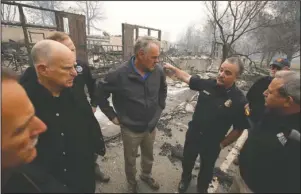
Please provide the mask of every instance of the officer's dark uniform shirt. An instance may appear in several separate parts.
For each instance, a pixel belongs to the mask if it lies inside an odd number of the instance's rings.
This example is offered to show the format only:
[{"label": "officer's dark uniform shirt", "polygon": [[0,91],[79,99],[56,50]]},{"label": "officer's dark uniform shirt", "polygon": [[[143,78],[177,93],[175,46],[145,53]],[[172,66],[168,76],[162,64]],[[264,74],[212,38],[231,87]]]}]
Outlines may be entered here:
[{"label": "officer's dark uniform shirt", "polygon": [[95,84],[96,80],[92,77],[92,74],[88,65],[78,60],[77,61],[77,65],[76,63],[75,68],[76,70],[78,75],[77,76],[74,80],[74,83],[76,87],[75,89],[78,89],[80,94],[82,94],[84,98],[85,97],[86,97],[85,91],[84,90],[86,84],[88,91],[90,99],[90,102],[91,106],[96,107],[97,105],[96,106],[94,91],[95,93]]},{"label": "officer's dark uniform shirt", "polygon": [[87,100],[83,99],[81,95],[75,93],[78,91],[71,88],[67,88],[62,91],[59,97],[53,97],[51,93],[43,86],[39,84],[37,80],[25,82],[23,86],[27,93],[35,108],[36,114],[47,126],[47,131],[39,136],[39,140],[37,146],[37,157],[32,163],[42,168],[55,177],[59,181],[69,187],[71,191],[78,192],[95,192],[94,153],[102,155],[105,153],[105,147],[99,124],[92,112]]},{"label": "officer's dark uniform shirt", "polygon": [[193,117],[191,122],[189,122],[189,127],[193,132],[203,134],[201,135],[207,138],[204,138],[205,144],[212,145],[218,145],[223,139],[229,130],[233,123],[233,129],[243,130],[249,127],[248,122],[244,114],[244,107],[247,102],[242,92],[234,85],[230,88],[226,89],[221,86],[217,85],[216,80],[214,79],[201,79],[197,76],[192,76],[189,85],[190,89],[194,90],[199,91],[199,95],[198,100]]},{"label": "officer's dark uniform shirt", "polygon": [[300,132],[300,113],[286,116],[281,115],[274,111],[267,110],[262,119],[253,130],[249,132],[248,138],[243,147],[239,156],[240,166],[240,173],[245,182],[252,191],[256,193],[300,193],[300,142],[288,138],[288,136],[293,128],[294,129]]}]

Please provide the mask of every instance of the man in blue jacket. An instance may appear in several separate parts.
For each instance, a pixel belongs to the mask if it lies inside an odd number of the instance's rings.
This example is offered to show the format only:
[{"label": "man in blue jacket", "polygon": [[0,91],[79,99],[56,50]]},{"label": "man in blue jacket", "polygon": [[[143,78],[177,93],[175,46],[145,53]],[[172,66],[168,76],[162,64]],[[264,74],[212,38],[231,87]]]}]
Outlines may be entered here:
[{"label": "man in blue jacket", "polygon": [[[99,83],[96,94],[97,104],[107,117],[115,124],[121,126],[121,130],[124,149],[125,171],[129,187],[129,192],[137,192],[136,171],[136,157],[138,150],[139,145],[141,149],[141,166],[142,170],[140,178],[148,184],[151,188],[155,190],[159,189],[159,184],[152,178],[151,173],[154,159],[153,156],[153,147],[156,131],[156,125],[165,106],[165,102],[167,94],[167,89],[166,78],[162,67],[158,65],[160,52],[160,42],[152,37],[143,37],[138,39],[134,47],[134,51],[135,55],[128,61],[124,63],[117,69],[108,73],[104,80]],[[108,99],[112,93],[112,98],[114,109],[110,105]]]}]

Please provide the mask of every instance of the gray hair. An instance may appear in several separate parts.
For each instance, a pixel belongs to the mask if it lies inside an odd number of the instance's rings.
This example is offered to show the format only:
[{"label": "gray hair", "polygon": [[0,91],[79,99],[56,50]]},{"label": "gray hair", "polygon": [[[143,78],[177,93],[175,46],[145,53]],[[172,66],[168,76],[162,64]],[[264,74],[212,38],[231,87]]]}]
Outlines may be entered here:
[{"label": "gray hair", "polygon": [[34,65],[35,65],[43,61],[44,62],[48,62],[51,57],[53,51],[52,47],[53,47],[50,43],[49,45],[49,41],[54,41],[52,40],[43,40],[38,42],[32,47],[31,52],[31,57]]},{"label": "gray hair", "polygon": [[296,72],[287,70],[279,70],[281,71],[277,71],[275,75],[275,78],[282,79],[284,83],[280,89],[279,87],[279,93],[283,96],[288,96],[292,97],[295,103],[300,104],[300,74]]},{"label": "gray hair", "polygon": [[148,36],[145,36],[138,38],[134,46],[134,52],[136,56],[141,48],[143,50],[146,52],[147,52],[151,44],[153,43],[156,44],[160,49],[160,41],[153,37]]},{"label": "gray hair", "polygon": [[238,74],[238,76],[242,75],[242,74],[244,71],[244,64],[241,59],[237,56],[233,57],[231,57],[226,59],[225,62],[232,64],[233,64],[237,65],[239,69]]}]

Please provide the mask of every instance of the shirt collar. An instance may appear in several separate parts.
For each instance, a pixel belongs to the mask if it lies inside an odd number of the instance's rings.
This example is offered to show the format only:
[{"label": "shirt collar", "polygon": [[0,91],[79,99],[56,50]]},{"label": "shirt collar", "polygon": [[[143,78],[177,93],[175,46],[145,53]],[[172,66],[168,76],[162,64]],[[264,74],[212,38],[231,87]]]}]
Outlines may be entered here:
[{"label": "shirt collar", "polygon": [[135,63],[135,56],[132,56],[130,60],[130,64],[134,70],[135,72],[136,73],[142,77],[143,81],[144,80],[152,73],[150,72],[146,72],[144,76],[142,76],[140,75],[136,67],[134,61]]}]

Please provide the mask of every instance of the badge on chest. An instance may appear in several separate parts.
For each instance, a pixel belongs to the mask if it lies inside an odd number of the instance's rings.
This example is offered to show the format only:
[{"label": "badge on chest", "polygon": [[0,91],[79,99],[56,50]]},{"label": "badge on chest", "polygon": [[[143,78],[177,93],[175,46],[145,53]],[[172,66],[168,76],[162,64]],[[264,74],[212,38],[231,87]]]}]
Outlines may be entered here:
[{"label": "badge on chest", "polygon": [[78,74],[82,74],[83,69],[82,66],[78,65],[75,67],[75,68]]},{"label": "badge on chest", "polygon": [[227,106],[228,108],[232,106],[232,101],[233,100],[230,99],[226,100],[224,104],[226,108]]},{"label": "badge on chest", "polygon": [[207,95],[211,95],[210,94],[208,91],[204,90],[203,89],[203,93]]}]

